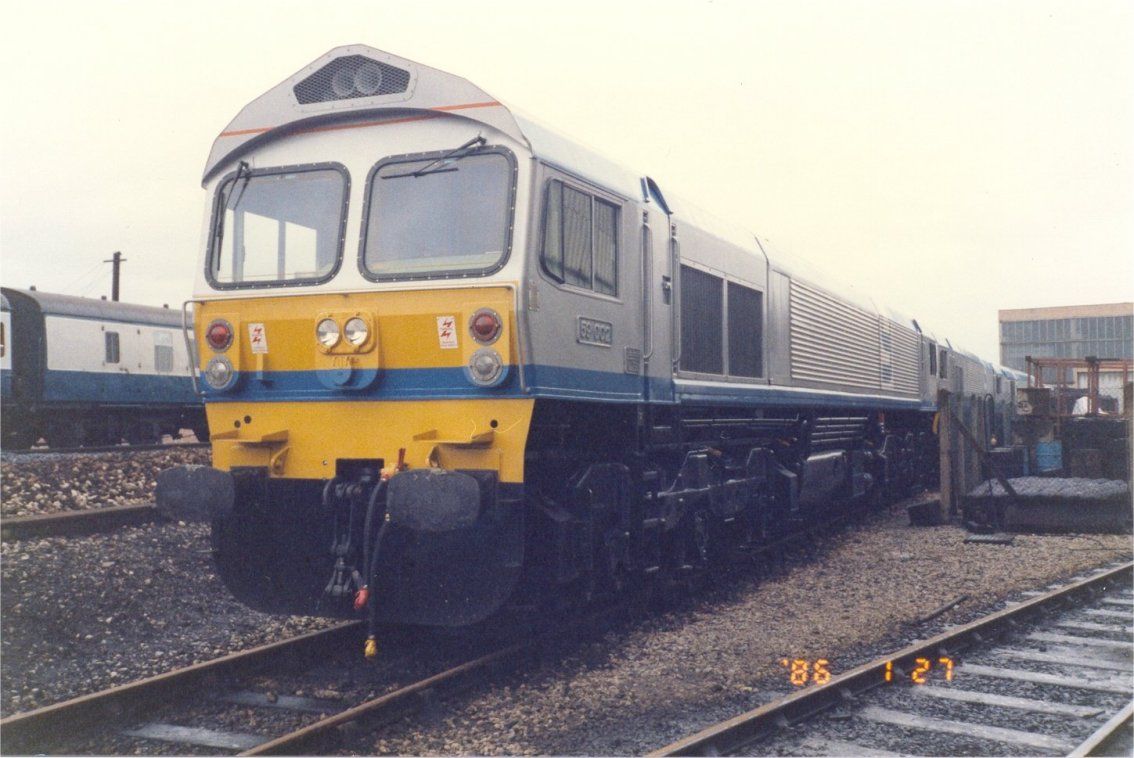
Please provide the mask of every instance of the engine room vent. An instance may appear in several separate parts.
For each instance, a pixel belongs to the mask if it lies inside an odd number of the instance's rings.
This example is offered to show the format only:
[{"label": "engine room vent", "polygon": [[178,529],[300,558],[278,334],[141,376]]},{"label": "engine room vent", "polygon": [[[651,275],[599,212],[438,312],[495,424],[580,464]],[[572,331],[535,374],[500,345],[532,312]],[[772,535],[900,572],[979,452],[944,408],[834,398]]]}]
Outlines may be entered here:
[{"label": "engine room vent", "polygon": [[791,376],[796,379],[847,386],[875,391],[881,387],[880,355],[881,351],[878,317],[846,303],[834,296],[793,279],[791,283],[790,310]]},{"label": "engine room vent", "polygon": [[405,93],[408,88],[411,76],[406,70],[359,55],[350,55],[333,60],[296,85],[293,91],[299,103],[304,105],[318,103]]}]

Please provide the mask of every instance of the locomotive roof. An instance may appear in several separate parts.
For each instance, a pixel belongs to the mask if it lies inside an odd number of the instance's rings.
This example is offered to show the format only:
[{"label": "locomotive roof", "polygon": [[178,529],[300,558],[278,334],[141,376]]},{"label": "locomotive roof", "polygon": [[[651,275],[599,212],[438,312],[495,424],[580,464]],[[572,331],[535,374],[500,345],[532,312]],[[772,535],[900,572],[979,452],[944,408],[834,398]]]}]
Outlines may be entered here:
[{"label": "locomotive roof", "polygon": [[[215,139],[201,180],[206,183],[228,163],[262,142],[287,134],[334,127],[333,122],[377,123],[435,118],[443,114],[470,120],[498,130],[529,148],[540,159],[629,198],[642,199],[645,174],[633,171],[592,149],[512,109],[464,78],[363,45],[351,45],[334,48],[246,105]],[[867,311],[882,316],[911,329],[916,328],[912,318],[881,305],[851,285],[819,271],[805,259],[779,251],[749,231],[725,221],[664,190],[666,204],[677,218],[757,256],[767,258],[774,268],[800,277],[833,293]],[[932,333],[922,326],[923,334],[932,339]]]},{"label": "locomotive roof", "polygon": [[5,305],[8,293],[33,300],[44,315],[55,315],[133,323],[180,327],[182,323],[180,312],[166,308],[88,298],[29,290],[5,288]]},{"label": "locomotive roof", "polygon": [[0,293],[0,310],[7,311],[11,310],[10,304],[8,298],[6,294]]}]

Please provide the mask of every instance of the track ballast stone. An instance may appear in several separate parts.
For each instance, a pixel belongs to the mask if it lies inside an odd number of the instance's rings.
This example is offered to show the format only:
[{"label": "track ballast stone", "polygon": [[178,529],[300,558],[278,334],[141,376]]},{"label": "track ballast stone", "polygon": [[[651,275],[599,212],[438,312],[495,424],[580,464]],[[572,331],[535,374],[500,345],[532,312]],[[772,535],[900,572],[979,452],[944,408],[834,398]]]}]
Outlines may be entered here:
[{"label": "track ballast stone", "polygon": [[214,572],[206,525],[152,524],[84,537],[33,539],[0,543],[0,675],[3,691],[0,713],[7,715],[88,693],[335,623],[319,618],[268,615],[252,611],[233,599]]},{"label": "track ballast stone", "polygon": [[[1000,606],[1004,600],[1130,555],[1130,538],[1117,535],[1018,535],[1013,545],[963,544],[967,533],[957,526],[909,527],[904,510],[870,518],[867,524],[823,539],[820,554],[775,578],[760,581],[752,574],[731,579],[686,610],[645,617],[631,629],[612,633],[539,670],[522,670],[504,686],[490,686],[445,706],[442,717],[430,723],[410,717],[391,730],[347,748],[353,753],[494,755],[503,754],[619,755],[644,753],[792,691],[782,658],[828,659],[835,675],[908,643],[940,632],[948,624],[963,623]],[[963,594],[969,599],[926,624],[914,621]]]},{"label": "track ballast stone", "polygon": [[0,499],[0,516],[13,517],[115,506],[153,503],[157,474],[166,469],[185,464],[210,464],[212,452],[206,448],[188,448],[171,445],[168,450],[129,452],[46,454],[3,454],[0,458],[0,487],[3,495]]}]

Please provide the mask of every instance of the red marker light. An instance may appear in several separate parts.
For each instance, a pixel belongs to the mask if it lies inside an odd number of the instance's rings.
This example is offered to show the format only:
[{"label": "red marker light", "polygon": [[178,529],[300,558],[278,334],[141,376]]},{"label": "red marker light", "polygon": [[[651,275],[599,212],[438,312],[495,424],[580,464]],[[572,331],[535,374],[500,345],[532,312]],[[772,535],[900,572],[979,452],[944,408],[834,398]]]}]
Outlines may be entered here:
[{"label": "red marker light", "polygon": [[217,320],[210,323],[205,334],[206,340],[212,349],[216,351],[224,351],[231,345],[233,337],[232,327],[225,320]]},{"label": "red marker light", "polygon": [[494,311],[487,309],[481,309],[475,313],[470,321],[470,330],[474,339],[483,344],[490,344],[498,338],[502,329],[502,324],[498,316]]}]

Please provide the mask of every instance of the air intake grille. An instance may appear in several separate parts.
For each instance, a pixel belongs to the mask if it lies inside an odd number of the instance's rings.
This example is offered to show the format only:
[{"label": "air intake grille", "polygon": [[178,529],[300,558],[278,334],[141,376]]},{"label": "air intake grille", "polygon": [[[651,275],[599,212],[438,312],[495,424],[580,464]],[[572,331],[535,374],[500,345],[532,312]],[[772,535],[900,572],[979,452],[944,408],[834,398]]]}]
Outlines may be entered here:
[{"label": "air intake grille", "polygon": [[411,76],[408,71],[358,55],[351,55],[333,60],[296,85],[293,90],[299,104],[307,104],[406,93]]}]

